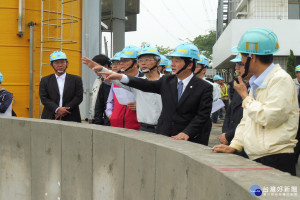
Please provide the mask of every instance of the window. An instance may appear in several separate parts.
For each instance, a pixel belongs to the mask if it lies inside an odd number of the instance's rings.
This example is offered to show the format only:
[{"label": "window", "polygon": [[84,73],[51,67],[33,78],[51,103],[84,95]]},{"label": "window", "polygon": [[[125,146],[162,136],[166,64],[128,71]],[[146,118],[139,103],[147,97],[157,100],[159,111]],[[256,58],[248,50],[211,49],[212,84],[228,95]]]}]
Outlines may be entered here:
[{"label": "window", "polygon": [[300,19],[300,0],[289,0],[288,11],[288,19]]}]

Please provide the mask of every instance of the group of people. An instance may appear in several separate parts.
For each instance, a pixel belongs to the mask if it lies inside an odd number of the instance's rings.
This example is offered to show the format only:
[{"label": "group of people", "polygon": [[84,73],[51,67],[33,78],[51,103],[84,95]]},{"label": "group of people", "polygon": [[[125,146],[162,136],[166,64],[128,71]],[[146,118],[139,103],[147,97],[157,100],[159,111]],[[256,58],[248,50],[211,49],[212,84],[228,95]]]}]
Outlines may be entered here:
[{"label": "group of people", "polygon": [[[199,53],[199,49],[193,44],[185,43],[178,45],[171,54],[166,57],[160,54],[157,48],[149,45],[139,48],[135,46],[127,46],[122,51],[117,53],[110,59],[104,55],[98,55],[91,59],[84,57],[82,62],[96,73],[98,77],[95,81],[92,92],[92,100],[89,115],[89,123],[146,131],[167,136],[177,140],[186,140],[207,146],[212,125],[212,121],[217,120],[220,111],[210,114],[214,103],[220,99],[225,103],[226,112],[222,132],[219,137],[220,143],[212,148],[213,152],[235,153],[261,163],[291,174],[296,175],[295,167],[299,154],[298,134],[300,93],[300,66],[296,66],[297,79],[293,80],[278,64],[273,64],[273,54],[279,50],[279,45],[277,37],[271,30],[264,28],[255,28],[247,31],[242,37],[237,47],[232,50],[237,53],[236,58],[230,61],[235,63],[237,78],[228,85],[224,84],[223,78],[218,75],[214,77],[212,82],[204,76],[209,65],[208,59]],[[41,79],[39,92],[41,101],[44,106],[42,114],[42,119],[54,119],[79,122],[81,121],[79,106],[83,98],[83,87],[81,77],[65,73],[69,64],[66,54],[57,50],[50,55],[50,61],[55,73]],[[0,75],[0,85],[3,79]],[[0,103],[0,111],[3,111]]]}]

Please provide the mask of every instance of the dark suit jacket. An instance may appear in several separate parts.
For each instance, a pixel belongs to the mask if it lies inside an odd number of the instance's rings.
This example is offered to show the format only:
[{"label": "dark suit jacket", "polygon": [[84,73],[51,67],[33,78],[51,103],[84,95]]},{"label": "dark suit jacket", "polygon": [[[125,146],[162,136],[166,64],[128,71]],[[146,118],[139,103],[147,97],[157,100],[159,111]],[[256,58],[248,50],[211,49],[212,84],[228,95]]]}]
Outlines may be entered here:
[{"label": "dark suit jacket", "polygon": [[[83,99],[83,87],[82,80],[79,76],[68,74],[66,74],[64,89],[62,107],[70,107],[69,111],[72,112],[61,119],[65,121],[70,121],[81,122],[81,118],[80,114],[79,105]],[[39,92],[40,98],[42,103],[44,107],[41,118],[44,119],[55,119],[55,110],[59,107],[59,103],[60,97],[58,86],[55,74],[50,75],[42,78],[40,83]]]},{"label": "dark suit jacket", "polygon": [[178,83],[176,75],[166,75],[155,81],[150,81],[146,79],[141,79],[133,77],[129,77],[129,81],[128,85],[146,92],[149,92],[161,94],[162,104],[163,105],[161,114],[158,120],[157,129],[157,133],[168,136],[174,136],[181,132],[183,132],[190,136],[190,141],[208,145],[209,133],[204,133],[204,130],[207,130],[206,126],[209,125],[210,119],[210,115],[212,104],[212,93],[213,89],[212,85],[203,80],[202,80],[195,76],[190,80],[181,97],[179,103],[177,96],[177,85]]},{"label": "dark suit jacket", "polygon": [[93,123],[96,124],[110,126],[110,122],[108,117],[107,117],[105,113],[107,100],[110,92],[111,86],[111,84],[107,84],[107,83],[103,81],[99,89],[98,94],[96,101],[95,108],[94,120]]},{"label": "dark suit jacket", "polygon": [[233,138],[235,134],[235,131],[237,126],[240,122],[243,116],[242,99],[238,93],[234,90],[232,97],[231,102],[228,108],[227,109],[225,118],[222,129],[222,132],[225,133],[226,140],[230,143]]}]

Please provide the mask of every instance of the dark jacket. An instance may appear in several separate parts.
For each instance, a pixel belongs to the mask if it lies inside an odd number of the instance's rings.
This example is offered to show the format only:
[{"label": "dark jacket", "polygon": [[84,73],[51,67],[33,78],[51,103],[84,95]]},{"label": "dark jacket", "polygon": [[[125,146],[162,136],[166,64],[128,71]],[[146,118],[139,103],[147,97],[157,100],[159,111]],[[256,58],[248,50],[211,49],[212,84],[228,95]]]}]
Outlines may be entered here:
[{"label": "dark jacket", "polygon": [[110,126],[110,122],[108,118],[105,113],[107,100],[108,98],[111,86],[111,84],[104,81],[103,81],[99,89],[99,90],[95,106],[95,112],[93,124],[103,125]]},{"label": "dark jacket", "polygon": [[237,125],[239,124],[243,116],[242,99],[238,93],[234,90],[232,97],[231,102],[228,108],[227,109],[225,118],[222,129],[222,132],[225,133],[226,140],[230,143],[234,136]]},{"label": "dark jacket", "polygon": [[161,94],[162,104],[163,105],[161,114],[158,120],[157,129],[157,133],[168,136],[174,136],[181,132],[183,132],[189,136],[190,141],[207,145],[210,133],[204,133],[204,130],[208,130],[206,126],[211,125],[210,120],[210,116],[212,104],[212,93],[213,89],[212,85],[194,75],[186,87],[179,101],[177,99],[177,85],[178,83],[176,75],[166,75],[156,81],[150,81],[146,79],[141,79],[133,77],[129,77],[129,81],[128,85],[146,92],[151,92]]},{"label": "dark jacket", "polygon": [[235,92],[234,87],[233,89],[234,80],[228,83],[229,87],[229,99],[232,100],[234,92]]},{"label": "dark jacket", "polygon": [[1,89],[3,90],[0,90],[0,113],[5,113],[9,106],[11,105],[12,101],[12,94],[6,90],[5,89]]},{"label": "dark jacket", "polygon": [[[79,106],[83,99],[83,87],[82,80],[79,76],[68,74],[66,74],[64,89],[62,107],[70,107],[69,111],[72,112],[61,119],[64,121],[70,121],[81,122],[81,118],[79,108]],[[59,106],[60,96],[57,82],[55,74],[50,75],[42,78],[40,84],[39,93],[41,101],[44,107],[41,118],[44,119],[55,119],[55,111]]]}]

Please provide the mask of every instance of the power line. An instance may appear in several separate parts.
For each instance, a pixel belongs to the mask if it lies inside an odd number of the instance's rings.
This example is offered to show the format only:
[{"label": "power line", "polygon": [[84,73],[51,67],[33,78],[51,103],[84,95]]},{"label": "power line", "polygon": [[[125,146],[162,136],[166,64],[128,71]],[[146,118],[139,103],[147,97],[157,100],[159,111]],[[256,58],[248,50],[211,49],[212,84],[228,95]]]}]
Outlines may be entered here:
[{"label": "power line", "polygon": [[201,0],[201,2],[202,4],[207,17],[209,18],[209,21],[211,21],[213,17],[211,17],[210,12],[208,12],[206,1],[207,0]]},{"label": "power line", "polygon": [[180,41],[180,39],[175,36],[164,27],[164,25],[162,25],[158,19],[157,19],[155,15],[153,15],[145,5],[141,2],[142,7],[150,14],[153,18],[162,28],[165,32],[166,32],[172,37],[176,40]]},{"label": "power line", "polygon": [[190,33],[190,32],[180,21],[177,17],[169,8],[165,3],[164,0],[161,0],[163,4],[171,15],[173,16],[173,20],[174,18],[176,22],[181,26],[183,30],[187,30],[185,31],[191,36],[189,37],[193,37]]},{"label": "power line", "polygon": [[196,24],[199,28],[203,28],[198,25],[200,23],[196,21],[190,16],[189,12],[184,9],[185,6],[182,5],[180,1],[181,0],[177,0],[177,3],[181,9],[184,14],[188,17],[191,22],[192,20],[194,27]]},{"label": "power line", "polygon": [[[209,6],[210,8],[208,9],[207,5],[206,0],[203,0],[201,1],[203,6],[206,13],[209,18],[209,21],[212,22],[212,21],[216,22],[216,20],[217,16],[214,17],[216,18],[213,17],[212,12],[209,12],[214,10]],[[213,29],[214,26],[216,26],[211,24],[213,23],[208,24],[210,25],[210,29]],[[215,11],[215,15],[217,14]],[[210,3],[209,5],[211,5]]]}]

